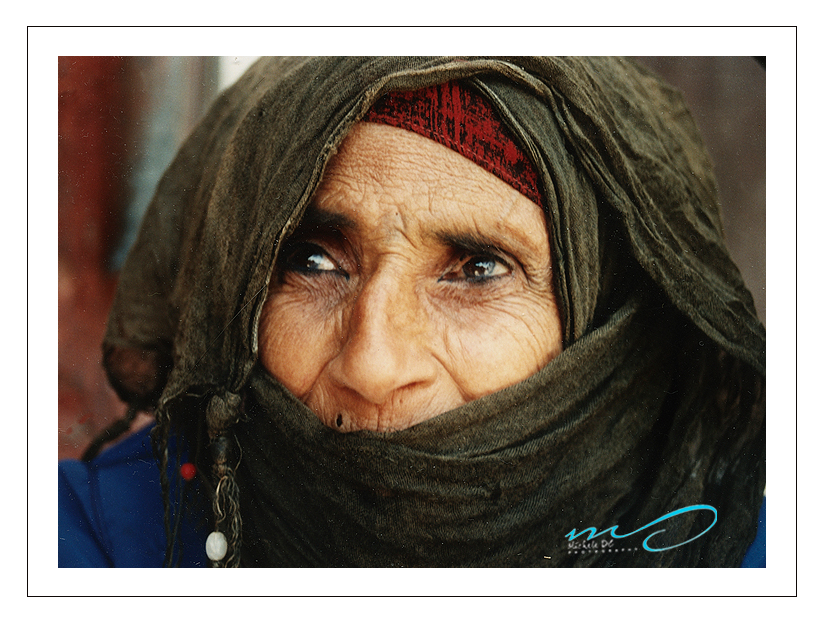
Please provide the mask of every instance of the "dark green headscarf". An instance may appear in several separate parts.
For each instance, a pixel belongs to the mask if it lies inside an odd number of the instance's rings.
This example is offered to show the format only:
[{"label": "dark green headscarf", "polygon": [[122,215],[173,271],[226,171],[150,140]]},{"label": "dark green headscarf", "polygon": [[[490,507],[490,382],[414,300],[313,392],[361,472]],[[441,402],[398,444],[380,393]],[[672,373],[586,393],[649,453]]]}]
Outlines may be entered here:
[{"label": "dark green headscarf", "polygon": [[[219,100],[180,152],[161,183],[121,277],[104,347],[110,379],[126,401],[156,409],[160,444],[172,425],[182,431],[208,475],[209,440],[229,441],[230,487],[239,489],[239,509],[216,519],[230,539],[229,563],[248,565],[389,566],[737,566],[753,538],[765,480],[765,331],[723,241],[716,187],[709,159],[680,95],[631,62],[615,59],[289,58],[259,61]],[[332,154],[355,123],[383,93],[464,80],[488,98],[534,163],[542,180],[564,336],[564,352],[526,381],[400,432],[343,434],[327,428],[258,364],[258,322],[281,241],[296,228]],[[674,517],[642,534],[616,539],[611,548],[580,549],[583,539],[569,540],[569,531],[618,526],[622,536],[667,514],[694,505],[707,506]],[[643,539],[662,528],[649,547],[683,544],[660,552],[643,549]]]}]

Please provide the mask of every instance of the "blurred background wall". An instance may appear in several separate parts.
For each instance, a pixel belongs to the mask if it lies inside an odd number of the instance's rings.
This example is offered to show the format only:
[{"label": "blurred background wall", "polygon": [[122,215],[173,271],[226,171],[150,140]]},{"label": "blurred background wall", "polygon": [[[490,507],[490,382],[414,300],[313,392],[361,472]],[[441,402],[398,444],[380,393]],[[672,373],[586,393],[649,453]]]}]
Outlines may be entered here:
[{"label": "blurred background wall", "polygon": [[[61,57],[58,61],[58,232],[58,458],[79,457],[96,434],[123,415],[126,410],[108,385],[101,364],[101,345],[119,268],[129,248],[159,178],[190,131],[219,92],[234,81],[256,57]],[[765,322],[765,98],[766,70],[751,57],[640,57],[636,59],[683,92],[715,162],[729,247],[754,297],[760,318]],[[133,429],[150,422],[149,415],[140,415]]]},{"label": "blurred background wall", "polygon": [[[125,409],[107,383],[100,361],[106,319],[113,297],[117,273],[135,237],[138,226],[159,179],[180,146],[218,93],[240,75],[254,59],[247,57],[59,57],[58,62],[58,444],[59,458],[79,457],[97,433],[123,415]],[[132,428],[144,425],[149,420],[144,414]]]}]

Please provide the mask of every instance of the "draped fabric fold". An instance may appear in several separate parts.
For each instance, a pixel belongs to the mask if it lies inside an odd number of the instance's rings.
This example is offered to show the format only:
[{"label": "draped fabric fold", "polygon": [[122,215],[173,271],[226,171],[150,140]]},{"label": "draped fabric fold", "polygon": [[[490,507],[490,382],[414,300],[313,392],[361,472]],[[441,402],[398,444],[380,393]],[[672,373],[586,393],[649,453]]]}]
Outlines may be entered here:
[{"label": "draped fabric fold", "polygon": [[[243,520],[242,565],[399,566],[737,566],[754,535],[765,478],[765,331],[755,315],[752,299],[725,248],[712,166],[680,95],[645,71],[621,59],[440,59],[416,57],[261,60],[221,97],[181,151],[162,181],[122,275],[103,350],[111,382],[129,402],[153,405],[160,421],[179,426],[191,439],[196,459],[207,462],[203,431],[229,431],[239,446],[237,470]],[[343,434],[324,428],[315,415],[266,373],[257,361],[257,325],[280,243],[298,224],[330,158],[349,130],[383,93],[451,81],[466,80],[489,100],[534,162],[543,188],[564,337],[564,352],[526,381],[400,432]],[[624,538],[606,553],[572,549],[567,533],[594,527],[628,532],[689,505],[708,505],[717,510],[717,522],[700,538],[658,553],[642,547],[646,535]],[[690,513],[668,519],[660,542],[680,544],[706,530],[706,514]],[[231,409],[207,410],[217,397]]]}]

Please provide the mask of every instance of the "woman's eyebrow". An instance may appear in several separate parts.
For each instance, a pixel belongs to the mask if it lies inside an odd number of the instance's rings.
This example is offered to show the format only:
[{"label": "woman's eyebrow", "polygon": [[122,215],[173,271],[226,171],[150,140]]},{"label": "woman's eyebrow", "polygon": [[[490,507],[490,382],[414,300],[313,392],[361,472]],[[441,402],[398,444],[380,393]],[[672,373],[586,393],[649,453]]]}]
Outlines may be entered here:
[{"label": "woman's eyebrow", "polygon": [[347,215],[310,205],[307,209],[297,229],[307,228],[325,228],[332,229],[343,228],[357,230],[358,226],[357,222]]},{"label": "woman's eyebrow", "polygon": [[478,232],[452,232],[440,231],[435,233],[435,238],[443,244],[475,253],[480,253],[501,249],[501,243],[493,239]]},{"label": "woman's eyebrow", "polygon": [[518,238],[505,235],[501,233],[487,234],[475,231],[441,231],[434,232],[434,237],[442,244],[473,253],[479,254],[497,251],[514,255],[526,260],[532,259],[535,253],[531,247],[526,241],[522,241]]}]

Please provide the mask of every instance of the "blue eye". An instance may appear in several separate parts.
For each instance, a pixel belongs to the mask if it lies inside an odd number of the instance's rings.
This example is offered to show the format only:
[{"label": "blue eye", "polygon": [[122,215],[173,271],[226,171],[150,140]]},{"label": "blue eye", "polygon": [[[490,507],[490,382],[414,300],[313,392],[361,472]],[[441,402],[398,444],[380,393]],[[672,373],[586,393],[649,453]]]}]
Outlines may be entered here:
[{"label": "blue eye", "polygon": [[294,271],[306,274],[315,274],[336,273],[348,278],[348,274],[337,264],[323,248],[315,244],[306,242],[289,243],[283,251],[281,267],[287,271]]},{"label": "blue eye", "polygon": [[496,259],[480,257],[478,258],[473,258],[464,263],[462,267],[463,275],[468,279],[477,280],[495,276],[505,273],[505,268]]},{"label": "blue eye", "polygon": [[440,280],[449,281],[459,281],[482,282],[507,275],[511,273],[511,268],[504,262],[495,256],[487,255],[475,255],[462,258],[460,263],[443,276]]}]

